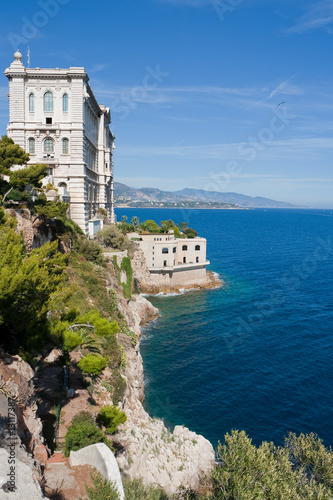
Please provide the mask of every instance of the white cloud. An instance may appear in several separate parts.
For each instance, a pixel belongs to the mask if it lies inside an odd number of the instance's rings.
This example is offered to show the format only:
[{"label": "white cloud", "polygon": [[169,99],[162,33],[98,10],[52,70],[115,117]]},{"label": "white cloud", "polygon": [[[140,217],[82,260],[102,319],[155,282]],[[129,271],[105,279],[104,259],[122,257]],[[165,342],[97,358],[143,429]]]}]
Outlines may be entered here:
[{"label": "white cloud", "polygon": [[[245,161],[250,157],[249,150],[255,150],[254,144],[249,143],[226,143],[222,144],[208,144],[179,146],[134,146],[122,147],[119,156],[126,157],[175,157],[192,160],[234,160]],[[316,138],[296,138],[288,140],[273,140],[271,143],[263,145],[262,150],[257,153],[255,157],[255,161],[289,160],[318,160],[325,156],[333,154],[333,143],[330,137],[320,137]]]},{"label": "white cloud", "polygon": [[331,34],[333,33],[329,27],[333,22],[333,0],[327,0],[318,2],[312,4],[303,15],[296,21],[295,25],[286,31],[287,34],[302,34],[302,33],[321,28],[325,28]]}]

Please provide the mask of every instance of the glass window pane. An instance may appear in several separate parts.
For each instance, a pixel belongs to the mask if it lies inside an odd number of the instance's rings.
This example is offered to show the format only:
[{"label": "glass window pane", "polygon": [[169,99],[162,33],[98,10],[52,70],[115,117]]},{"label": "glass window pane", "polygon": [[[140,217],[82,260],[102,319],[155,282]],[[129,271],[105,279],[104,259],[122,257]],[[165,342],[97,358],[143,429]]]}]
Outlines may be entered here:
[{"label": "glass window pane", "polygon": [[63,96],[63,112],[68,112],[68,96],[69,95],[65,94]]},{"label": "glass window pane", "polygon": [[50,153],[54,151],[54,144],[52,139],[51,138],[47,138],[44,142],[44,152],[46,153]]},{"label": "glass window pane", "polygon": [[34,94],[30,94],[29,97],[29,112],[34,112],[35,110],[35,98]]},{"label": "glass window pane", "polygon": [[46,92],[44,95],[44,112],[53,112],[53,94],[50,92]]},{"label": "glass window pane", "polygon": [[28,142],[29,142],[29,152],[30,154],[34,154],[35,152],[35,139],[31,138],[30,138]]},{"label": "glass window pane", "polygon": [[69,152],[69,141],[66,137],[64,140],[63,138],[62,145],[62,153],[64,154],[68,154]]}]

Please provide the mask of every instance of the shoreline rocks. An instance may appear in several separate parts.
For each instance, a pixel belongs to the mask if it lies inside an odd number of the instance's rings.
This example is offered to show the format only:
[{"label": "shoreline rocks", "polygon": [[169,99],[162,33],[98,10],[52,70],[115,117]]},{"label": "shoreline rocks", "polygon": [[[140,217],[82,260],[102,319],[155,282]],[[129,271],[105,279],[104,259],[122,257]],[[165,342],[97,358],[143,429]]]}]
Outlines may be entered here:
[{"label": "shoreline rocks", "polygon": [[[119,427],[116,438],[122,451],[117,454],[117,461],[120,468],[125,475],[131,478],[141,478],[144,483],[158,484],[164,488],[168,494],[173,494],[180,485],[197,490],[199,487],[201,477],[209,474],[215,462],[215,454],[212,444],[202,436],[197,434],[182,426],[176,426],[172,432],[167,428],[162,420],[154,419],[150,417],[143,407],[144,393],[143,363],[138,342],[135,347],[126,351],[126,361],[125,376],[127,380],[127,387],[122,408],[126,413],[127,421]],[[129,327],[141,336],[140,326],[155,318],[159,315],[158,311],[148,300],[141,296],[135,296],[134,300],[129,301],[127,306],[123,308]]]}]

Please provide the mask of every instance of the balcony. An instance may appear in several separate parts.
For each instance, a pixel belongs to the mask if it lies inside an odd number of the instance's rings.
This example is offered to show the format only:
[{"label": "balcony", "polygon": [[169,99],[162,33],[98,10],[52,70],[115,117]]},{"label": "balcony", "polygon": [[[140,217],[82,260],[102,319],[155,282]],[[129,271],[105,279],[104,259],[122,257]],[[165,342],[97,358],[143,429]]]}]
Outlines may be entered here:
[{"label": "balcony", "polygon": [[179,263],[177,264],[172,266],[154,267],[149,267],[149,271],[152,273],[161,272],[173,272],[182,271],[190,269],[196,269],[201,267],[205,267],[210,264],[210,260],[207,260],[203,262],[199,262]]}]

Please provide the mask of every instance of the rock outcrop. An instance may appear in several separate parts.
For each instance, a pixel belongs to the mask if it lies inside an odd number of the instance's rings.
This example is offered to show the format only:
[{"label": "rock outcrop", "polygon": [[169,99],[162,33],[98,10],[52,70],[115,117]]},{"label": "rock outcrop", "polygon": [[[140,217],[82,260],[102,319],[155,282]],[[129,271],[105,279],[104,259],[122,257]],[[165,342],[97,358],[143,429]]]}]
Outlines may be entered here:
[{"label": "rock outcrop", "polygon": [[[0,499],[21,500],[37,500],[45,498],[39,484],[35,478],[30,467],[19,459],[15,459],[14,465],[9,464],[11,460],[9,453],[4,449],[0,449]],[[14,467],[11,470],[10,467]]]},{"label": "rock outcrop", "polygon": [[[17,355],[13,356],[8,354],[0,350],[0,385],[2,398],[5,397],[6,402],[1,405],[2,415],[6,410],[9,396],[15,402],[15,406],[14,410],[17,421],[16,425],[18,437],[29,453],[33,453],[37,447],[43,444],[42,429],[42,424],[39,418],[36,418],[37,407],[33,381],[34,373],[31,367]],[[5,413],[5,417],[9,415]]]},{"label": "rock outcrop", "polygon": [[50,226],[41,220],[31,215],[30,210],[26,209],[7,209],[4,211],[11,216],[16,218],[17,222],[17,226],[16,228],[17,232],[22,232],[25,246],[28,252],[35,248],[39,248],[47,242],[53,240],[53,235]]},{"label": "rock outcrop", "polygon": [[[161,485],[170,494],[175,492],[181,484],[194,489],[198,488],[201,476],[208,475],[215,462],[215,454],[211,443],[202,436],[198,435],[186,428],[177,425],[173,432],[169,431],[161,420],[152,419],[145,410],[143,406],[144,394],[144,384],[142,359],[138,343],[134,348],[129,346],[126,350],[126,365],[125,374],[127,381],[127,389],[122,407],[127,416],[127,421],[120,426],[116,436],[119,446],[123,451],[117,454],[117,461],[124,474],[131,478],[142,478],[145,483],[152,483]],[[124,312],[130,328],[140,335],[140,325],[144,324],[158,316],[158,310],[142,296],[137,296],[124,307]]]},{"label": "rock outcrop", "polygon": [[[43,498],[39,484],[42,478],[42,466],[45,466],[47,459],[47,451],[43,443],[41,420],[36,417],[37,407],[33,382],[34,373],[30,366],[17,355],[13,356],[0,350],[0,448],[0,498],[4,498],[5,492],[10,493],[10,498],[33,500]],[[13,465],[13,489],[9,489],[11,484],[6,476],[12,463]]]}]

